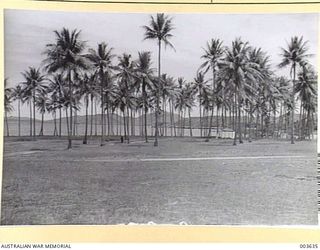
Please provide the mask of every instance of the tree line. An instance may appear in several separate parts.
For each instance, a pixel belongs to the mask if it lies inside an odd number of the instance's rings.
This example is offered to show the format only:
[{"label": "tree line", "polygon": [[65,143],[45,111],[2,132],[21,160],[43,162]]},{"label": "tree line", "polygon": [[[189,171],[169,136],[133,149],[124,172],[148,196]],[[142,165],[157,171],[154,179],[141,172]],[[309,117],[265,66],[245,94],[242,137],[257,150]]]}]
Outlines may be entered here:
[{"label": "tree line", "polygon": [[[158,49],[157,69],[153,68],[152,56],[150,51],[139,51],[136,59],[129,54],[115,55],[112,48],[105,42],[100,42],[96,48],[87,48],[85,43],[81,38],[81,31],[64,28],[54,31],[55,39],[53,43],[47,44],[44,53],[43,69],[30,67],[22,73],[24,80],[13,88],[8,88],[8,79],[5,79],[5,115],[7,136],[9,136],[7,113],[13,110],[12,102],[17,100],[18,116],[18,135],[21,136],[20,119],[21,105],[27,104],[30,109],[30,136],[36,138],[36,108],[42,116],[39,136],[43,135],[43,122],[45,113],[52,114],[54,122],[54,136],[61,136],[61,120],[64,112],[68,137],[68,148],[72,148],[72,139],[75,134],[77,114],[81,109],[85,108],[85,127],[83,143],[87,145],[88,135],[93,135],[93,116],[95,120],[95,135],[97,135],[97,115],[100,111],[100,146],[104,145],[106,137],[113,133],[113,118],[116,113],[123,119],[123,137],[129,143],[129,135],[134,135],[135,116],[140,114],[143,127],[140,132],[148,143],[147,127],[153,124],[148,124],[147,114],[155,114],[154,129],[154,146],[158,146],[158,136],[167,136],[169,128],[171,136],[183,136],[183,128],[188,127],[192,136],[192,123],[191,112],[195,105],[199,107],[200,134],[208,141],[212,138],[212,129],[214,124],[217,137],[224,128],[230,128],[235,132],[233,144],[242,143],[245,138],[250,142],[253,137],[258,138],[268,137],[279,138],[283,133],[290,134],[292,144],[297,136],[300,140],[313,137],[315,123],[317,74],[307,60],[309,56],[307,42],[301,37],[292,37],[286,48],[281,48],[281,61],[278,65],[279,68],[289,67],[290,71],[290,79],[278,75],[272,70],[268,54],[260,48],[256,48],[240,38],[236,38],[230,46],[225,46],[220,39],[210,39],[203,50],[202,63],[196,71],[193,81],[186,81],[182,76],[177,79],[161,71],[161,58],[163,46],[175,49],[170,41],[174,29],[172,17],[162,13],[150,17],[149,24],[143,27],[145,40],[155,40]],[[296,122],[295,115],[298,109],[299,118]],[[185,124],[187,115],[189,124]],[[91,112],[91,120],[87,119]],[[169,112],[169,121],[166,120]],[[175,114],[179,115],[177,120]]]}]

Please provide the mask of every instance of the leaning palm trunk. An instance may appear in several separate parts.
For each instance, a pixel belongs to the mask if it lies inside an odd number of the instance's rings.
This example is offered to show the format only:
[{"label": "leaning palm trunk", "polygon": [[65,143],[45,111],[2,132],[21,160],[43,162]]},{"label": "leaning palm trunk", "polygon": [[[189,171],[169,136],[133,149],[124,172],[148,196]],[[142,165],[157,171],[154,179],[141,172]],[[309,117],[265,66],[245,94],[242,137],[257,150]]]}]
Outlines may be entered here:
[{"label": "leaning palm trunk", "polygon": [[88,95],[86,95],[85,102],[85,133],[83,141],[83,144],[87,144],[87,140],[88,126],[88,103],[89,105]]}]

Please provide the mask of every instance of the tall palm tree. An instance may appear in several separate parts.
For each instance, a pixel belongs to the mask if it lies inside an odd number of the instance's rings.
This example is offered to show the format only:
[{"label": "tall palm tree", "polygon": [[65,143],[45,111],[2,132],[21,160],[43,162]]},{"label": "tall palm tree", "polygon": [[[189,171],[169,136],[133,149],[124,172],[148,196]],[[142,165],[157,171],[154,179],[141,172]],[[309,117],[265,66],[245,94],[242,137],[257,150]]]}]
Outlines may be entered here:
[{"label": "tall palm tree", "polygon": [[152,90],[154,88],[153,81],[153,77],[154,69],[150,67],[152,63],[151,58],[151,53],[149,52],[139,52],[138,56],[138,60],[136,62],[136,69],[137,79],[140,84],[141,82],[142,97],[143,101],[144,117],[144,128],[145,142],[148,142],[147,124],[148,102],[148,90]]},{"label": "tall palm tree", "polygon": [[226,48],[225,56],[221,65],[221,69],[225,79],[232,82],[234,93],[234,102],[237,107],[236,116],[238,119],[238,129],[235,129],[234,145],[236,145],[237,132],[239,135],[239,142],[243,143],[242,139],[241,126],[241,106],[243,102],[243,96],[245,87],[248,83],[253,82],[262,77],[259,71],[259,66],[255,63],[249,60],[249,53],[251,48],[247,42],[243,42],[239,37],[232,42],[231,48]]},{"label": "tall palm tree", "polygon": [[208,88],[207,83],[208,81],[204,79],[204,73],[200,71],[199,71],[194,79],[194,86],[197,90],[198,91],[199,105],[200,123],[200,136],[202,136],[203,135],[202,130],[203,126],[202,117],[202,100],[203,92],[205,88]]},{"label": "tall palm tree", "polygon": [[70,108],[70,119],[68,131],[68,149],[72,148],[72,132],[73,124],[72,120],[73,114],[73,108],[74,106],[72,102],[74,101],[73,95],[74,90],[73,86],[75,83],[75,76],[79,70],[88,69],[88,64],[82,54],[85,48],[85,42],[80,39],[81,32],[75,29],[71,31],[64,27],[61,31],[54,30],[55,38],[55,43],[47,44],[45,53],[47,57],[44,62],[46,65],[45,69],[50,73],[60,72],[65,74],[67,79],[68,85]]},{"label": "tall palm tree", "polygon": [[[305,65],[302,69],[298,74],[298,78],[295,87],[295,93],[297,93],[299,97],[300,101],[300,117],[299,121],[300,129],[299,138],[303,140],[305,133],[305,127],[306,123],[301,121],[304,119],[304,114],[306,110],[307,114],[309,112],[309,108],[311,105],[312,100],[317,96],[317,88],[316,90],[317,82],[317,76],[314,71],[312,67],[309,65]],[[309,118],[307,115],[307,123],[308,123],[310,119],[310,115],[309,113]]]},{"label": "tall palm tree", "polygon": [[211,39],[211,41],[207,43],[207,47],[204,49],[204,53],[205,54],[200,57],[206,61],[200,66],[200,69],[204,68],[206,73],[210,68],[212,71],[212,86],[211,107],[211,114],[210,119],[209,130],[208,135],[206,141],[208,142],[211,136],[211,130],[214,112],[214,107],[216,99],[215,97],[216,87],[216,73],[219,67],[219,64],[222,57],[224,53],[224,50],[221,39]]},{"label": "tall palm tree", "polygon": [[[151,16],[149,26],[143,26],[145,32],[144,36],[144,40],[156,40],[158,45],[158,89],[160,85],[161,75],[161,46],[163,41],[165,46],[168,46],[175,49],[169,40],[173,35],[169,32],[173,31],[172,18],[168,16],[163,13],[158,13],[155,17]],[[159,89],[156,93],[156,102],[157,102],[155,114],[156,121],[155,122],[155,139],[154,146],[158,146],[158,137],[159,133],[158,126],[158,116],[160,108],[159,106],[160,98],[159,93]]]},{"label": "tall palm tree", "polygon": [[12,88],[9,88],[8,85],[8,80],[9,79],[5,78],[4,83],[4,102],[5,118],[6,126],[7,136],[10,136],[9,129],[8,118],[7,113],[11,111],[12,111],[13,107],[12,106]]},{"label": "tall palm tree", "polygon": [[48,106],[50,106],[50,111],[52,111],[54,116],[57,108],[58,110],[59,108],[59,129],[58,134],[61,138],[62,132],[62,111],[63,105],[62,100],[63,94],[63,90],[66,86],[66,80],[63,74],[58,73],[54,75],[53,75],[52,79],[49,79],[48,93],[52,94],[51,95],[51,99],[50,97],[52,103]]},{"label": "tall palm tree", "polygon": [[33,137],[35,140],[36,133],[35,118],[36,120],[35,114],[36,102],[36,98],[37,94],[43,91],[46,87],[46,80],[45,75],[41,75],[40,69],[37,69],[33,67],[29,67],[29,69],[24,72],[22,72],[23,78],[24,76],[25,81],[21,83],[23,87],[23,91],[32,98],[33,108]]},{"label": "tall palm tree", "polygon": [[97,74],[99,75],[100,81],[100,87],[101,109],[101,138],[100,145],[102,146],[105,144],[104,140],[104,129],[105,131],[104,124],[105,126],[104,121],[105,99],[105,93],[104,91],[108,84],[106,81],[105,76],[107,74],[111,74],[111,72],[113,68],[112,64],[112,60],[115,56],[112,52],[113,48],[109,48],[107,44],[103,42],[98,44],[98,46],[97,50],[91,49],[89,49],[89,54],[85,55],[91,62],[96,70]]},{"label": "tall palm tree", "polygon": [[21,101],[23,104],[23,93],[24,93],[22,88],[20,84],[18,84],[13,90],[12,94],[13,100],[17,100],[18,102],[18,135],[20,138],[21,134]]},{"label": "tall palm tree", "polygon": [[39,91],[36,97],[36,102],[35,104],[37,108],[41,115],[41,124],[40,129],[39,136],[43,136],[44,132],[43,134],[44,127],[43,129],[44,119],[44,115],[47,109],[48,104],[47,106],[48,101],[49,101],[47,96],[48,92],[46,90],[40,91]]},{"label": "tall palm tree", "polygon": [[309,55],[311,54],[307,54],[308,49],[307,45],[308,41],[304,41],[302,35],[300,38],[296,36],[294,36],[293,38],[292,36],[290,43],[287,44],[287,48],[281,48],[281,52],[282,60],[280,64],[278,66],[281,68],[285,67],[290,66],[290,74],[292,81],[292,85],[291,100],[292,104],[291,115],[291,144],[294,144],[294,124],[295,102],[295,93],[296,75],[297,67],[299,66],[303,66],[306,62],[306,58],[311,56]]}]

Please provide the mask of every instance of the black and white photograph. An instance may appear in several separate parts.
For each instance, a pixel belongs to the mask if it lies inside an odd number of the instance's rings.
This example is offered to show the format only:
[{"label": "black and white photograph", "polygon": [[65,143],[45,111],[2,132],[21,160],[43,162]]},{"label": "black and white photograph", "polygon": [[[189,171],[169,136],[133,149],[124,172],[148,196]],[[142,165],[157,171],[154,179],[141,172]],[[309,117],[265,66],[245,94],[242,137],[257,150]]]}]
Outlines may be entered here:
[{"label": "black and white photograph", "polygon": [[4,9],[4,57],[5,75],[4,80],[3,155],[1,203],[1,225],[271,225],[318,225],[317,148],[318,21],[318,13],[249,13],[245,14],[217,13],[141,13],[26,10]]}]

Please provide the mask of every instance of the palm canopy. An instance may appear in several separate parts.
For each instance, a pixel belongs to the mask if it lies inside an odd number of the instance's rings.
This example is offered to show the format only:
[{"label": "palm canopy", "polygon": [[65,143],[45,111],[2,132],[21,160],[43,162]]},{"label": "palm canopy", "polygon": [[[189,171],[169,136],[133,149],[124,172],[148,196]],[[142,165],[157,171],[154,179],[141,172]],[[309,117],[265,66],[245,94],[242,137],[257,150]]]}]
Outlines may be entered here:
[{"label": "palm canopy", "polygon": [[170,33],[174,28],[172,24],[172,18],[168,16],[163,13],[158,13],[155,17],[151,16],[149,26],[143,26],[145,32],[144,36],[144,40],[158,40],[159,42],[163,41],[165,45],[165,46],[169,46],[174,49],[174,47],[170,41],[169,40],[173,35]]},{"label": "palm canopy", "polygon": [[297,82],[295,86],[295,93],[298,93],[301,100],[301,101],[306,102],[310,101],[311,97],[312,96],[316,96],[317,94],[317,88],[316,90],[317,82],[317,77],[313,69],[309,65],[305,65],[302,69],[302,71],[298,73],[298,78]]},{"label": "palm canopy", "polygon": [[299,37],[295,36],[293,38],[292,36],[290,43],[287,43],[287,49],[283,48],[281,48],[281,54],[282,60],[280,64],[278,65],[280,69],[281,68],[291,65],[290,74],[291,76],[293,73],[294,68],[298,65],[302,66],[306,63],[306,58],[311,56],[311,54],[307,54],[308,49],[307,44],[307,42],[303,41],[303,36]]},{"label": "palm canopy", "polygon": [[209,42],[207,42],[207,44],[206,48],[203,48],[204,52],[204,54],[200,57],[206,61],[200,66],[200,69],[204,69],[204,73],[206,73],[210,68],[214,70],[216,70],[224,53],[224,49],[222,41],[219,39],[211,39],[211,41]]},{"label": "palm canopy", "polygon": [[38,92],[42,91],[47,88],[47,85],[46,80],[47,80],[46,76],[41,74],[40,69],[37,69],[33,67],[29,67],[29,69],[21,73],[25,80],[25,81],[21,83],[26,100],[27,99],[31,98],[33,91]]},{"label": "palm canopy", "polygon": [[233,84],[233,87],[237,88],[240,90],[249,82],[253,82],[263,77],[259,69],[259,65],[257,63],[250,61],[249,57],[249,53],[251,49],[248,42],[244,42],[239,38],[232,42],[232,47],[226,49],[225,56],[221,64],[222,73],[229,82],[230,80]]},{"label": "palm canopy", "polygon": [[[139,52],[138,54],[138,58],[135,62],[135,66],[136,70],[135,73],[137,77],[136,78],[137,83],[141,83],[141,82],[145,84],[148,89],[152,89],[154,87],[153,83],[154,77],[153,75],[155,71],[155,69],[151,67],[152,63],[151,58],[151,53],[149,52]],[[139,84],[138,89],[140,88],[140,84]]]},{"label": "palm canopy", "polygon": [[75,29],[70,32],[68,29],[64,28],[60,31],[54,30],[55,38],[55,43],[47,44],[46,47],[47,48],[44,53],[48,56],[44,61],[45,65],[45,69],[50,73],[52,73],[60,70],[61,72],[71,71],[71,70],[75,72],[80,69],[88,69],[88,64],[85,58],[82,54],[85,48],[85,42],[80,39],[80,33],[82,32]]},{"label": "palm canopy", "polygon": [[109,48],[107,44],[103,42],[98,44],[97,50],[93,49],[89,49],[89,54],[85,55],[85,56],[92,64],[94,68],[99,70],[102,71],[107,70],[111,70],[112,68],[112,60],[115,56],[113,53],[113,48]]},{"label": "palm canopy", "polygon": [[12,110],[12,106],[11,104],[12,100],[12,96],[13,90],[12,88],[8,87],[8,80],[6,77],[4,80],[4,107],[6,112],[10,112]]}]

